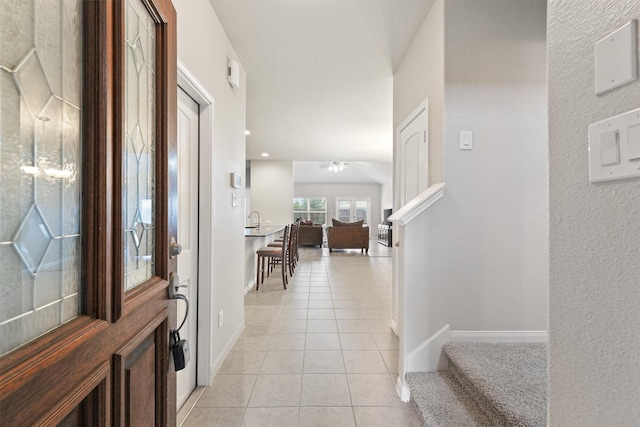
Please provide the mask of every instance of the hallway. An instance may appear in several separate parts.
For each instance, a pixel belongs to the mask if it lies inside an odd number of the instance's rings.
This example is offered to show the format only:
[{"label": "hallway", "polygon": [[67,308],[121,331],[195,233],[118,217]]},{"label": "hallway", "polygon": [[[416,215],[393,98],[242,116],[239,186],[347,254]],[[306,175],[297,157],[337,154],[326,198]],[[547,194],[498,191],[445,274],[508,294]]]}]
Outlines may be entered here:
[{"label": "hallway", "polygon": [[245,330],[217,373],[210,388],[196,390],[194,398],[200,397],[183,426],[187,427],[204,426],[412,426],[416,421],[412,408],[400,401],[394,387],[397,368],[398,339],[390,328],[392,260],[390,250],[372,242],[371,255],[365,256],[356,251],[339,251],[329,255],[327,250],[301,248],[299,264],[287,290],[283,290],[278,271],[270,277],[259,291],[251,291],[245,297]]}]

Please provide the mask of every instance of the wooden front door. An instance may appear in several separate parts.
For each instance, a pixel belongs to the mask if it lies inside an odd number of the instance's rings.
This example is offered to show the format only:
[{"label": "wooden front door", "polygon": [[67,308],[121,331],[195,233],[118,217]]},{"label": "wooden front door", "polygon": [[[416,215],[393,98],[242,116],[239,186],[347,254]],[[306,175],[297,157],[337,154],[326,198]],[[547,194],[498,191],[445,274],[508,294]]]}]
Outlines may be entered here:
[{"label": "wooden front door", "polygon": [[176,303],[168,298],[169,277],[176,269],[176,259],[171,257],[171,238],[176,236],[176,44],[175,11],[170,0],[39,0],[1,3],[0,22],[0,265],[3,277],[0,292],[0,426],[60,425],[175,426],[175,373],[170,352],[170,334],[175,325]]}]

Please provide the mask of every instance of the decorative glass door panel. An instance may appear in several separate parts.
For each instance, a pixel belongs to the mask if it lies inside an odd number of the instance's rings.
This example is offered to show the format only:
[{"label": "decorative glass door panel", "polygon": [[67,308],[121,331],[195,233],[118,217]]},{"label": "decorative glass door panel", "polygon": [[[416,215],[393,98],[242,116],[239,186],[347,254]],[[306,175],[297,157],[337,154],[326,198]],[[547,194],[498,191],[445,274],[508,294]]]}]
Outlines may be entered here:
[{"label": "decorative glass door panel", "polygon": [[3,278],[0,284],[0,356],[71,320],[79,314],[81,252],[80,248],[81,202],[81,101],[82,74],[81,41],[82,17],[80,0],[55,1],[18,1],[2,2],[0,17],[0,267]]},{"label": "decorative glass door panel", "polygon": [[156,138],[156,24],[146,7],[141,0],[127,0],[125,18],[125,43],[124,47],[125,75],[125,125],[123,177],[123,225],[125,290],[129,290],[143,283],[155,275],[155,266]]}]

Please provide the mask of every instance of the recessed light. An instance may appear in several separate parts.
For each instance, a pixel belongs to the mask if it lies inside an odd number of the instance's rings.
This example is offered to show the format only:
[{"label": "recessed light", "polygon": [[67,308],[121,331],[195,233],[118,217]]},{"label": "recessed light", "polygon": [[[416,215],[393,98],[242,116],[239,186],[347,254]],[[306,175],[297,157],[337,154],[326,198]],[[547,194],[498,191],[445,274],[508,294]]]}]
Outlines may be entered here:
[{"label": "recessed light", "polygon": [[252,133],[248,130],[249,129],[245,130],[245,135],[249,135]]},{"label": "recessed light", "polygon": [[264,153],[261,154],[262,157],[269,157],[269,153],[264,152]]}]

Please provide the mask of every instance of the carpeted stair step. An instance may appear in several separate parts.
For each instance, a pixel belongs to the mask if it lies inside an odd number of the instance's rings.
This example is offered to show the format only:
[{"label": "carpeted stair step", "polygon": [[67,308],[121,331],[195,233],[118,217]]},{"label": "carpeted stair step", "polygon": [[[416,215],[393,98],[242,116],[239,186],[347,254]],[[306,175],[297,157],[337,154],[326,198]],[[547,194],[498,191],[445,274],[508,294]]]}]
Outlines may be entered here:
[{"label": "carpeted stair step", "polygon": [[544,427],[547,423],[547,401],[546,397],[547,381],[547,345],[543,343],[470,343],[452,342],[445,345],[443,349],[449,360],[449,371],[464,390],[496,424],[523,427]]},{"label": "carpeted stair step", "polygon": [[408,373],[405,377],[411,393],[411,401],[415,406],[419,417],[424,427],[470,427],[474,426],[483,427],[496,426],[497,424],[490,419],[464,391],[449,372],[442,371],[440,372],[428,372]]}]

